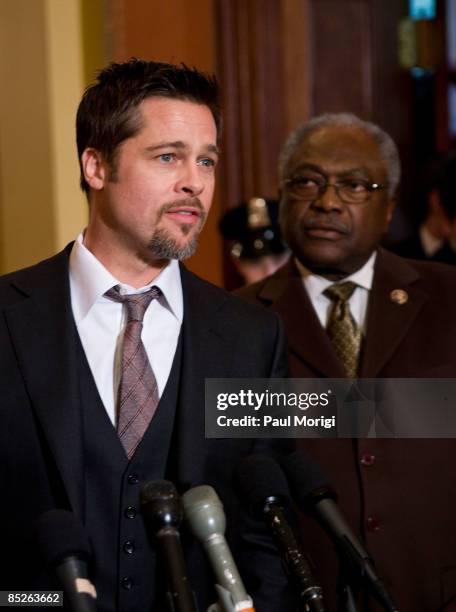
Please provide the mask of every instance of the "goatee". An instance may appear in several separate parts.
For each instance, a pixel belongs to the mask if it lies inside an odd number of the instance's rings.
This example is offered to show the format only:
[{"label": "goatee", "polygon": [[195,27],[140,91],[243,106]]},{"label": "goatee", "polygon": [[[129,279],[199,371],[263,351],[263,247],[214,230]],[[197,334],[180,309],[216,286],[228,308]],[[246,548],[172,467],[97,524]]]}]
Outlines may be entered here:
[{"label": "goatee", "polygon": [[185,245],[179,245],[176,240],[169,236],[165,230],[161,229],[155,231],[149,244],[149,251],[155,259],[172,259],[183,260],[189,258],[195,253],[198,243],[199,233],[195,234]]},{"label": "goatee", "polygon": [[200,214],[199,224],[196,229],[192,224],[181,223],[179,227],[183,236],[187,236],[193,230],[194,234],[182,247],[177,240],[168,234],[167,229],[156,229],[149,243],[149,252],[155,259],[173,259],[182,260],[190,257],[195,253],[198,243],[198,238],[206,218],[206,213],[202,204],[199,198],[196,197],[167,203],[162,206],[157,215],[157,224],[166,213],[186,206],[197,209]]}]

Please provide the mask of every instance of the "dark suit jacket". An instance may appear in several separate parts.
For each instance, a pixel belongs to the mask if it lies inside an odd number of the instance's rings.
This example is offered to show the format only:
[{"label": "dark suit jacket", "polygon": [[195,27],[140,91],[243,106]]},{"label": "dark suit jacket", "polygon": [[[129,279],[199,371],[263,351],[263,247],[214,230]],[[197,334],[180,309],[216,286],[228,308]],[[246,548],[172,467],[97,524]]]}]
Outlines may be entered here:
[{"label": "dark suit jacket", "polygon": [[[35,266],[0,278],[0,466],[1,510],[0,523],[2,556],[8,563],[8,571],[1,576],[2,589],[11,588],[12,584],[25,588],[43,588],[46,580],[31,541],[30,526],[40,513],[54,507],[70,508],[84,521],[84,485],[80,396],[77,388],[75,339],[77,334],[71,310],[68,274],[69,246],[65,251]],[[277,600],[285,583],[271,544],[262,534],[242,534],[244,522],[232,489],[232,472],[240,457],[252,451],[252,440],[204,440],[204,378],[209,377],[283,377],[286,372],[286,358],[283,332],[279,318],[236,298],[200,279],[182,267],[184,299],[183,345],[180,389],[176,417],[174,446],[171,450],[174,476],[178,489],[205,483],[214,486],[224,502],[232,545],[248,559],[248,572],[245,579],[253,595],[258,592],[258,610],[282,610]],[[198,594],[198,581],[208,580],[200,558],[194,563],[189,559]],[[237,518],[242,524],[232,524]]]},{"label": "dark suit jacket", "polygon": [[[456,594],[456,488],[453,477],[456,452],[456,440],[411,439],[407,440],[368,439],[340,440],[302,440],[298,442],[316,458],[340,494],[340,506],[354,528],[364,537],[381,573],[395,595],[401,611],[436,612],[442,604]],[[439,264],[407,261],[385,251],[379,250],[367,315],[367,329],[361,365],[361,377],[456,377],[456,270]],[[284,320],[289,340],[291,375],[295,377],[343,377],[344,373],[329,340],[316,315],[294,264],[291,262],[269,278],[238,293],[280,314]],[[303,522],[303,538],[323,580],[326,593],[333,606],[336,577],[338,572],[336,558],[323,534],[307,520]],[[391,298],[394,289],[406,291],[407,301],[401,304]]]}]

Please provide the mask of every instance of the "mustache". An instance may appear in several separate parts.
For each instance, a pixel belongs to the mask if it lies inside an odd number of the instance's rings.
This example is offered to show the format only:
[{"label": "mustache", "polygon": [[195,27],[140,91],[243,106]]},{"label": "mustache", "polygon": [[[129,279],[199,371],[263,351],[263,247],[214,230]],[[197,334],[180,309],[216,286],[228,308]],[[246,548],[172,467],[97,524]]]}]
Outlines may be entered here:
[{"label": "mustache", "polygon": [[335,231],[342,234],[350,234],[350,229],[347,225],[343,223],[338,219],[330,217],[311,216],[313,217],[307,217],[302,221],[301,226],[305,229],[322,229],[326,230]]},{"label": "mustache", "polygon": [[193,197],[174,201],[163,204],[159,210],[157,216],[159,220],[166,213],[175,209],[179,209],[183,207],[188,207],[196,209],[200,212],[202,220],[206,215],[203,205],[198,197]]}]

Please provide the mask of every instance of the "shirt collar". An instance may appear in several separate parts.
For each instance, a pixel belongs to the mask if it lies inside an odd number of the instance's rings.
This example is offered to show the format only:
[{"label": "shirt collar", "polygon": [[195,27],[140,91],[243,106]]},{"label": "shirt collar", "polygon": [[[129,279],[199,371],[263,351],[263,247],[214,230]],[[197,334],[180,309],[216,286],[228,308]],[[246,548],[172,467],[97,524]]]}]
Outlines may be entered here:
[{"label": "shirt collar", "polygon": [[[314,300],[322,294],[326,288],[335,282],[313,273],[295,258],[296,264],[302,278],[307,291],[311,300]],[[377,253],[375,250],[366,263],[358,270],[352,274],[338,282],[352,281],[358,286],[368,291],[371,289],[373,280],[374,268]]]},{"label": "shirt collar", "polygon": [[120,285],[120,292],[125,294],[134,293],[140,293],[148,290],[152,285],[160,288],[163,297],[158,300],[163,306],[169,309],[181,324],[183,317],[183,296],[179,265],[178,260],[171,260],[155,279],[147,286],[137,289],[118,281],[86,247],[83,243],[83,232],[77,238],[74,244],[70,255],[69,268],[71,296],[76,325],[87,315],[94,304],[99,300],[104,298],[104,293],[116,285]]},{"label": "shirt collar", "polygon": [[422,224],[419,229],[419,233],[422,246],[423,250],[427,257],[431,257],[436,254],[439,249],[443,246],[444,242],[442,239],[437,238],[431,234],[425,224]]}]

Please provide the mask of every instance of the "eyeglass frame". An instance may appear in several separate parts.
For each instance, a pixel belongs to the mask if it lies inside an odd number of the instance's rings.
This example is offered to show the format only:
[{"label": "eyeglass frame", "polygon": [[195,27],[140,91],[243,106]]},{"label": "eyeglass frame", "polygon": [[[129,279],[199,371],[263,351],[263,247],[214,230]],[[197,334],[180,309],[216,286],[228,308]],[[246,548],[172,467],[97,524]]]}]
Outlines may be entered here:
[{"label": "eyeglass frame", "polygon": [[[329,186],[333,187],[339,200],[346,204],[363,204],[369,201],[371,194],[385,189],[388,185],[369,181],[365,179],[346,179],[345,181],[333,182],[329,182],[325,177],[323,183],[318,188],[318,190],[315,196],[305,201],[310,202],[314,201],[325,193]],[[344,185],[340,183],[354,182],[356,180],[364,184],[367,191],[365,199],[357,201],[358,200],[348,200],[340,194],[339,189]],[[298,183],[300,179],[307,178],[303,176],[298,176],[284,179],[282,183],[284,186]]]}]

